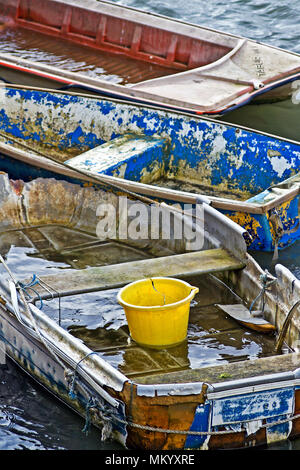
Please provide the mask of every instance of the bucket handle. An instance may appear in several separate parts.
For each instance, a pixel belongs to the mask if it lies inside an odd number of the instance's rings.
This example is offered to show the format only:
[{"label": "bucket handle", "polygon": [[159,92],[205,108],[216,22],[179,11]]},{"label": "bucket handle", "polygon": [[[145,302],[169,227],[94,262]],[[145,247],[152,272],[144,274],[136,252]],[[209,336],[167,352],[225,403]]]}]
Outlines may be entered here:
[{"label": "bucket handle", "polygon": [[199,288],[197,287],[192,287],[189,295],[193,294],[191,293],[194,292],[194,296],[199,292]]},{"label": "bucket handle", "polygon": [[165,295],[160,292],[155,288],[154,283],[152,278],[150,278],[150,280],[152,284],[153,289],[159,294],[163,296],[163,305],[166,305],[166,299]]},{"label": "bucket handle", "polygon": [[[159,294],[163,296],[163,303],[165,306],[166,302],[166,299],[164,294],[160,292],[155,288],[154,283],[152,278],[150,278],[150,280],[152,284],[153,289]],[[189,296],[193,293],[194,293],[193,296],[194,296],[199,292],[199,288],[197,287],[192,286],[190,291]]]}]

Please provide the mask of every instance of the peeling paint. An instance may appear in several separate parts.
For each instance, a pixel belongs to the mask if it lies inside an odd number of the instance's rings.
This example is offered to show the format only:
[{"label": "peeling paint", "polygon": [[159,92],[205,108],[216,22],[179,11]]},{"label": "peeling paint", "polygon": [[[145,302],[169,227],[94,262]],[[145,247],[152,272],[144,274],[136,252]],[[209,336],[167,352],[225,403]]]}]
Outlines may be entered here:
[{"label": "peeling paint", "polygon": [[226,215],[238,224],[244,227],[251,236],[251,241],[249,242],[250,246],[257,243],[258,240],[262,240],[259,231],[263,228],[259,220],[262,216],[258,216],[244,212],[227,212]]},{"label": "peeling paint", "polygon": [[[53,156],[62,161],[82,157],[95,149],[127,134],[133,134],[151,139],[166,139],[170,146],[147,160],[145,151],[122,160],[119,154],[117,159],[106,160],[105,168],[99,168],[87,158],[82,168],[117,176],[139,182],[152,183],[159,177],[171,178],[196,185],[194,192],[228,198],[258,204],[275,199],[277,193],[266,189],[294,175],[298,170],[300,162],[300,144],[289,142],[249,130],[236,128],[226,124],[180,114],[136,106],[131,104],[114,102],[96,97],[88,97],[19,89],[5,87],[0,90],[0,131],[19,139],[31,148]],[[272,238],[267,218],[262,222],[259,218],[253,216],[252,222],[245,220],[245,227],[249,226],[256,238],[262,239],[251,248],[272,249]],[[44,175],[40,169],[27,169],[24,176],[25,164],[12,165],[11,160],[0,156],[3,170],[10,172],[16,178],[23,177],[31,177]],[[283,238],[280,248],[292,242],[299,234]],[[290,208],[286,213],[287,219],[295,220],[294,214]],[[242,223],[242,216],[235,217]]]},{"label": "peeling paint", "polygon": [[286,170],[288,170],[294,167],[294,158],[290,161],[281,156],[273,156],[272,154],[271,163],[273,169],[277,174],[279,178],[281,178]]}]

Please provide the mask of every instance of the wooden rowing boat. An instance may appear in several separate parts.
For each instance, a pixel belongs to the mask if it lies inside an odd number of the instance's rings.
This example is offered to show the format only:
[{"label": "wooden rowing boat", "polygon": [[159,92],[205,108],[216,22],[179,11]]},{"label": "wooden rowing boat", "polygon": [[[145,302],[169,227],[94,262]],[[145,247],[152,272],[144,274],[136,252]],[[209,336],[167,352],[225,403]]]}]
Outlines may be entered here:
[{"label": "wooden rowing boat", "polygon": [[24,87],[2,86],[0,90],[1,99],[0,112],[2,117],[0,125],[0,168],[15,177],[27,180],[40,176],[49,176],[57,178],[68,177],[70,181],[97,183],[107,181],[140,194],[154,196],[179,204],[187,203],[194,204],[201,198],[221,211],[247,230],[248,236],[248,245],[251,249],[269,251],[286,247],[298,239],[300,234],[298,204],[299,194],[299,163],[300,147],[298,143],[248,129],[182,113],[168,112],[147,107],[90,96]]},{"label": "wooden rowing boat", "polygon": [[[299,303],[300,284],[283,265],[276,265],[276,278],[264,272],[247,253],[242,228],[206,204],[202,204],[204,244],[201,249],[187,252],[187,238],[150,238],[138,239],[127,237],[101,238],[98,231],[99,205],[109,204],[118,211],[124,192],[110,188],[83,187],[63,180],[39,178],[29,182],[11,180],[6,174],[0,174],[0,301],[0,327],[1,349],[36,381],[85,419],[85,432],[90,423],[100,428],[102,439],[114,438],[128,449],[166,450],[185,449],[224,449],[250,447],[299,436],[299,355],[297,348],[299,333],[299,318],[293,314]],[[122,287],[133,281],[155,276],[181,278],[200,289],[190,309],[187,337],[176,346],[155,349],[143,346],[133,340],[122,308],[117,301],[117,295]],[[273,336],[267,336],[240,326],[230,315],[244,309],[255,324],[255,316],[250,312],[253,303],[256,311],[260,309],[266,324],[273,326]],[[142,229],[149,226],[149,203],[139,201],[147,215],[140,219]],[[128,217],[126,224],[128,232],[133,218]],[[194,223],[194,217],[190,214],[187,220]],[[280,342],[274,335],[276,328]]]},{"label": "wooden rowing boat", "polygon": [[289,97],[295,90],[294,86],[300,75],[300,58],[298,54],[283,50],[241,37],[158,15],[144,12],[105,1],[57,0],[0,0],[3,25],[14,26],[68,41],[111,55],[111,61],[120,59],[114,70],[115,75],[127,76],[126,61],[122,63],[122,57],[127,59],[127,68],[136,62],[136,69],[142,63],[156,65],[157,75],[153,77],[153,69],[149,69],[149,75],[143,74],[142,80],[135,79],[133,83],[123,85],[93,78],[57,67],[26,60],[19,55],[2,55],[0,59],[0,75],[3,79],[17,83],[37,85],[32,81],[38,79],[38,86],[74,86],[108,96],[202,114],[221,115],[252,101],[277,101]]}]

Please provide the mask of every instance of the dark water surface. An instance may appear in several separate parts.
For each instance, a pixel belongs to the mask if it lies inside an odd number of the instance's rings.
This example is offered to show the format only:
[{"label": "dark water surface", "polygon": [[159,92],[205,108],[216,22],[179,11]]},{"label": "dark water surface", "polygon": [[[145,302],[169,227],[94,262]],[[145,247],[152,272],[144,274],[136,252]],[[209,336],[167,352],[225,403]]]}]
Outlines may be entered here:
[{"label": "dark water surface", "polygon": [[[120,450],[118,443],[101,443],[99,432],[92,429],[87,437],[81,432],[85,421],[54,399],[18,370],[10,360],[5,365],[0,366],[0,449],[11,450],[23,449],[34,450]],[[228,2],[213,0],[206,2],[202,0],[186,0],[182,3],[169,0],[119,0],[117,3],[134,7],[195,23],[253,39],[300,53],[300,11],[296,2],[289,0],[228,0]],[[300,279],[300,243],[296,243],[293,247],[280,254],[279,261],[288,266]],[[106,73],[103,63],[95,66],[91,64],[77,64],[79,70],[92,75]],[[300,450],[300,439],[269,446],[269,449],[284,450]],[[265,267],[269,265],[272,256],[262,253],[258,258]],[[64,58],[66,68],[73,69],[76,56],[69,59]],[[35,51],[31,51],[28,57],[32,58],[32,52],[40,60],[41,58],[37,43]],[[110,75],[113,82],[120,82],[119,76]],[[272,123],[268,118],[268,125],[272,131]],[[13,52],[7,48],[6,52]]]}]

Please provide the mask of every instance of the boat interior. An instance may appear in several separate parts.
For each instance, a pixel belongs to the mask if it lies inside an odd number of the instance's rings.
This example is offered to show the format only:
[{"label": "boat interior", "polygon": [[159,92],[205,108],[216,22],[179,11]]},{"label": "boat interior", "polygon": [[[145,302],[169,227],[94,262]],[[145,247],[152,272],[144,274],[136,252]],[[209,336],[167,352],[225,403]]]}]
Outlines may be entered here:
[{"label": "boat interior", "polygon": [[[152,136],[132,134],[125,134],[68,160],[64,162],[73,168],[97,174],[103,174],[144,184],[149,184],[160,187],[192,193],[201,194],[214,198],[228,199],[263,205],[283,195],[297,185],[299,178],[298,173],[282,181],[277,177],[270,186],[261,180],[255,182],[247,180],[243,170],[234,177],[224,179],[222,172],[222,167],[216,166],[211,173],[205,169],[210,165],[210,154],[201,162],[194,163],[195,156],[187,150],[186,155],[177,155],[173,153],[169,139],[165,139]],[[249,167],[252,163],[247,160],[241,166]],[[225,164],[230,164],[231,154],[227,155],[228,160]]]},{"label": "boat interior", "polygon": [[[121,54],[116,54],[103,50],[96,50],[77,43],[37,31],[33,35],[31,30],[23,27],[6,27],[0,34],[1,41],[0,48],[0,53],[3,59],[15,58],[27,61],[37,61],[37,54],[40,63],[53,69],[60,68],[86,77],[103,80],[122,85],[127,85],[146,80],[176,73],[172,67],[164,66],[143,61]],[[18,83],[15,71],[0,65],[0,79],[6,82]],[[27,83],[22,84],[40,86],[42,80],[38,77],[30,76]],[[73,89],[75,85],[69,86],[59,81],[54,87],[61,89]],[[53,81],[49,81],[49,87],[53,86]]]},{"label": "boat interior", "polygon": [[[53,95],[45,90],[31,89],[5,85],[1,88],[3,95],[2,119],[0,130],[0,142],[35,156],[41,160],[45,158],[66,164],[73,169],[97,175],[102,174],[144,184],[149,184],[224,199],[260,204],[275,199],[285,191],[281,183],[297,174],[297,146],[246,130],[228,127],[213,121],[198,121],[191,117],[156,111],[91,97],[77,96],[71,93],[59,93]],[[6,166],[5,158],[1,160],[3,171],[12,171]],[[284,171],[278,171],[278,164],[282,161],[285,166]],[[26,161],[25,155],[16,158]],[[68,102],[67,122],[65,111]]]},{"label": "boat interior", "polygon": [[[112,55],[132,58],[153,64],[157,64],[170,70],[177,71],[187,70],[211,63],[219,59],[231,51],[238,41],[234,37],[174,20],[155,15],[155,25],[150,15],[111,3],[101,2],[91,2],[83,9],[81,3],[76,1],[60,3],[50,0],[36,1],[20,0],[16,10],[7,8],[7,19],[13,20],[13,24],[28,30],[44,33],[49,36],[66,39],[94,50],[108,52]],[[5,24],[5,14],[2,20]],[[174,31],[174,25],[178,27]]]},{"label": "boat interior", "polygon": [[[156,240],[142,239],[125,241],[117,238],[101,239],[95,231],[97,223],[96,209],[101,201],[117,204],[116,195],[91,188],[82,188],[63,181],[40,179],[27,183],[9,180],[6,174],[0,176],[1,188],[0,235],[0,252],[13,273],[22,284],[28,301],[32,303],[122,373],[138,382],[145,383],[169,383],[193,380],[227,380],[247,374],[258,375],[262,373],[289,370],[293,360],[293,350],[285,344],[274,362],[276,338],[274,328],[263,333],[242,325],[218,306],[230,306],[244,304],[248,306],[253,298],[239,297],[229,274],[242,271],[247,261],[228,251],[206,232],[203,248],[196,251],[187,251],[183,240]],[[200,290],[191,304],[187,338],[181,344],[168,348],[149,348],[136,343],[131,337],[123,308],[117,301],[117,295],[121,287],[141,278],[165,276],[183,279]],[[4,266],[0,265],[2,281],[7,275]],[[31,282],[34,276],[39,282]]]},{"label": "boat interior", "polygon": [[[9,171],[6,162],[7,144],[11,146],[16,152],[14,156],[19,160],[20,176],[24,178],[29,169],[22,165],[22,159],[25,163],[29,152],[37,157],[37,165],[40,157],[64,164],[75,170],[74,177],[78,169],[77,177],[81,178],[89,174],[97,176],[105,175],[154,187],[184,192],[191,195],[196,194],[207,196],[217,205],[220,200],[226,209],[226,201],[239,205],[240,201],[249,205],[249,210],[255,207],[274,203],[281,198],[287,196],[294,191],[293,196],[297,196],[298,188],[299,174],[297,173],[282,181],[278,178],[270,185],[262,180],[256,185],[246,184],[246,179],[243,174],[234,179],[224,179],[222,175],[222,169],[216,168],[212,176],[209,170],[205,171],[207,160],[192,169],[189,165],[189,155],[176,160],[171,153],[168,139],[136,134],[125,134],[81,153],[76,146],[65,147],[58,152],[57,148],[33,139],[27,139],[25,144],[19,137],[13,137],[5,130],[0,130],[0,157],[3,170]],[[42,176],[42,173],[31,168],[30,172],[36,176]],[[299,200],[295,199],[293,203],[297,206]]]}]

